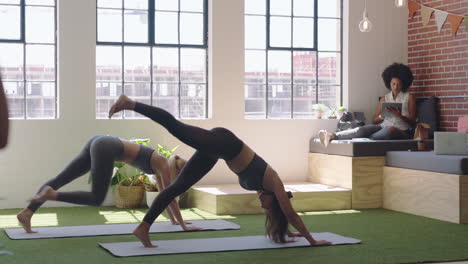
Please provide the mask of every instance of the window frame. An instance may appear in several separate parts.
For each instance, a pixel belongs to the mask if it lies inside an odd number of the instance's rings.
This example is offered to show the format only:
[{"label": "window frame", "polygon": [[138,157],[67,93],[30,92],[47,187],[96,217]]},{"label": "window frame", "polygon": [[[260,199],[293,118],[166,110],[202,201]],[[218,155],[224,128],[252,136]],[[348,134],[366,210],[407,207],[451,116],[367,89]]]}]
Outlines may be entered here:
[{"label": "window frame", "polygon": [[[24,114],[22,118],[8,118],[14,120],[51,120],[58,119],[59,117],[58,89],[57,84],[58,61],[57,58],[57,24],[58,20],[57,13],[57,0],[53,0],[54,4],[53,6],[49,5],[27,5],[25,0],[20,0],[18,4],[2,3],[0,5],[5,6],[20,6],[20,39],[4,39],[0,38],[0,43],[14,43],[23,45],[23,58],[22,62],[23,68],[23,80],[15,82],[23,82],[24,98],[24,104],[23,106]],[[28,81],[26,77],[27,73],[26,66],[26,46],[29,45],[53,45],[54,49],[54,75],[55,77],[53,82],[54,86],[54,101],[55,109],[54,114],[52,118],[45,118],[41,117],[37,118],[27,118],[27,83]],[[54,43],[46,43],[26,42],[26,6],[54,8]],[[40,83],[50,83],[53,81],[33,81]],[[3,82],[11,82],[8,80],[6,81],[2,79]],[[6,94],[7,100],[9,96]]]},{"label": "window frame", "polygon": [[[269,115],[269,89],[269,72],[268,68],[269,58],[269,51],[288,51],[292,54],[296,51],[314,51],[316,59],[314,67],[315,67],[316,80],[315,89],[315,104],[319,103],[320,98],[319,97],[319,62],[318,58],[320,53],[334,53],[340,56],[340,62],[339,66],[340,72],[339,76],[340,80],[339,85],[331,85],[334,86],[339,86],[340,95],[338,100],[341,106],[343,103],[343,22],[343,0],[338,0],[340,4],[339,17],[319,17],[319,1],[327,1],[325,0],[314,0],[314,15],[313,19],[314,23],[314,48],[294,48],[294,23],[291,23],[291,47],[271,46],[270,40],[271,32],[271,19],[270,4],[271,0],[266,0],[265,11],[265,15],[257,14],[250,14],[244,13],[244,20],[246,16],[264,16],[266,25],[265,39],[266,43],[265,50],[265,99],[265,113],[263,119],[310,119],[308,118],[294,118],[294,59],[292,55],[291,58],[291,110],[289,118],[270,118]],[[340,22],[340,30],[339,34],[340,38],[340,49],[337,51],[322,51],[318,48],[319,40],[318,34],[319,28],[318,23],[320,19],[334,19]],[[287,0],[291,2],[291,15],[273,15],[273,17],[285,17],[293,19],[293,18],[297,17],[301,18],[303,16],[294,16],[294,0]],[[244,49],[244,55],[247,50],[253,51],[258,50],[264,51],[263,49],[255,48]],[[248,112],[244,110],[244,117],[248,117]]]},{"label": "window frame", "polygon": [[[148,13],[148,38],[147,42],[128,42],[124,40],[125,20],[124,10],[137,10],[135,9],[125,9],[125,0],[122,0],[122,6],[118,8],[101,8],[97,5],[99,0],[96,0],[96,45],[103,46],[117,46],[121,47],[122,56],[122,68],[125,64],[124,51],[125,46],[143,47],[149,47],[150,51],[150,67],[153,68],[153,48],[158,47],[177,48],[178,52],[178,96],[178,118],[181,118],[181,91],[182,87],[181,76],[181,48],[190,48],[205,49],[205,78],[206,82],[205,95],[204,119],[208,118],[209,103],[209,93],[208,88],[209,86],[208,71],[208,0],[203,0],[203,44],[177,44],[155,43],[155,12],[160,10],[155,10],[155,2],[159,0],[148,0],[148,7],[146,10]],[[98,34],[99,26],[98,13],[99,9],[114,10],[122,11],[122,42],[108,41],[98,41]],[[186,11],[180,11],[180,0],[176,0],[178,3],[178,11],[171,10],[171,12],[177,13],[177,19],[178,23],[177,27],[178,33],[178,42],[180,42],[180,13],[198,13],[200,12]],[[154,102],[153,94],[155,82],[153,80],[153,69],[150,72],[150,102],[152,106]],[[124,72],[122,69],[121,94],[124,94],[125,88],[125,83]],[[126,119],[124,115],[122,115],[122,119]]]}]

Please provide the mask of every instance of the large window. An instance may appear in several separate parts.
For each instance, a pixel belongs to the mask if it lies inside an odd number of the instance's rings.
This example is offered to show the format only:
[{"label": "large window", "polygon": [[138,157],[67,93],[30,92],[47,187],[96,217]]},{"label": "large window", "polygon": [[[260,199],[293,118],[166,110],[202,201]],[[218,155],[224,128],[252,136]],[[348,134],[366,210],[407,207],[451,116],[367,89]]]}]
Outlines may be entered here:
[{"label": "large window", "polygon": [[4,87],[8,102],[10,119],[52,119],[57,118],[56,60],[56,19],[55,0],[0,0],[0,66]]},{"label": "large window", "polygon": [[245,0],[245,117],[252,119],[264,119],[313,118],[313,104],[324,104],[331,108],[341,105],[341,95],[342,87],[341,80],[342,64],[341,60],[342,10],[342,0]]},{"label": "large window", "polygon": [[[120,94],[124,94],[138,101],[164,108],[175,116],[181,118],[207,118],[207,5],[206,0],[97,0],[96,101],[96,118],[107,118],[107,114],[111,105]],[[129,110],[115,117],[129,119],[142,117]]]}]

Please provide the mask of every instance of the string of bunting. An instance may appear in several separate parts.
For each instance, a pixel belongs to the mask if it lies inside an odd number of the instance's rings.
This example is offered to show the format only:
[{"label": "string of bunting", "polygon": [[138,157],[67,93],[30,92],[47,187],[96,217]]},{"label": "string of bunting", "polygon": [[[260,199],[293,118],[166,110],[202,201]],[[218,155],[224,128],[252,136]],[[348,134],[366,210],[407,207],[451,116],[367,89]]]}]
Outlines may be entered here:
[{"label": "string of bunting", "polygon": [[433,8],[426,6],[413,0],[408,0],[408,9],[410,18],[413,18],[415,13],[419,9],[421,9],[422,22],[425,27],[429,22],[432,13],[434,13],[438,30],[440,32],[442,27],[448,18],[451,28],[451,35],[455,36],[462,21],[463,21],[466,29],[468,30],[468,16],[463,16],[451,13]]}]

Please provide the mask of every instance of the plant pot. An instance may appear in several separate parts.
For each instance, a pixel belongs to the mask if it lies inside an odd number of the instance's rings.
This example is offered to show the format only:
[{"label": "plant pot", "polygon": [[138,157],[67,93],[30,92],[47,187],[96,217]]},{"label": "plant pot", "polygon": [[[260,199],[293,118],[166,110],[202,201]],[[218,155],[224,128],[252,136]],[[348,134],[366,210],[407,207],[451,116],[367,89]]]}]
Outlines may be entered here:
[{"label": "plant pot", "polygon": [[154,191],[152,192],[146,191],[146,203],[148,207],[152,207],[151,206],[152,203],[159,193],[160,192]]},{"label": "plant pot", "polygon": [[323,110],[315,110],[314,113],[315,111],[315,116],[317,119],[321,119],[322,118]]},{"label": "plant pot", "polygon": [[145,190],[143,186],[128,186],[116,185],[114,195],[116,203],[116,207],[121,208],[139,208],[143,199]]}]

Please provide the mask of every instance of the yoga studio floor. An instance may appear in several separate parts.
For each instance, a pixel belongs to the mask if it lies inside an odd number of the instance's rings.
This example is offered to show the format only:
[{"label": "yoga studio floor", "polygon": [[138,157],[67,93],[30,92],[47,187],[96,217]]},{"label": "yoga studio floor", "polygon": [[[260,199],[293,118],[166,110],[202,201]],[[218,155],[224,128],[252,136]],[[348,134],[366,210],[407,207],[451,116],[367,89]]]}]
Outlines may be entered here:
[{"label": "yoga studio floor", "polygon": [[[300,214],[311,232],[330,232],[362,240],[362,244],[296,248],[186,254],[117,258],[97,245],[100,243],[136,241],[131,235],[25,240],[10,240],[3,231],[4,228],[19,228],[15,215],[19,209],[0,210],[0,251],[5,250],[11,251],[14,255],[0,255],[0,263],[16,264],[53,263],[67,264],[98,263],[161,263],[165,264],[178,263],[203,264],[214,263],[218,264],[265,263],[271,264],[300,263],[400,263],[435,262],[468,260],[468,225],[460,225],[381,209],[313,212]],[[90,207],[77,207],[73,208],[42,208],[33,219],[33,226],[60,226],[135,223],[142,219],[146,209],[126,210],[109,207],[94,208]],[[183,209],[183,215],[187,220],[224,219],[240,225],[240,230],[168,233],[150,235],[153,240],[163,240],[263,235],[264,215],[231,215],[217,216],[195,209]],[[160,220],[168,220],[162,216]]]}]

